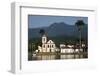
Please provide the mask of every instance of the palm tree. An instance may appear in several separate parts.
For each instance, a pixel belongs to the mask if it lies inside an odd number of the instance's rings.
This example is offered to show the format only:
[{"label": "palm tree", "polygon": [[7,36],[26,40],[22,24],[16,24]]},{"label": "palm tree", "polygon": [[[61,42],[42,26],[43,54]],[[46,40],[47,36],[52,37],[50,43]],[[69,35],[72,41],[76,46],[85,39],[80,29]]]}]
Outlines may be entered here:
[{"label": "palm tree", "polygon": [[[76,21],[75,26],[77,26],[79,33],[79,38],[80,50],[82,45],[81,39],[82,35],[82,28],[85,24],[83,20],[77,20],[77,23]],[[79,52],[80,52],[80,51],[79,50]]]}]

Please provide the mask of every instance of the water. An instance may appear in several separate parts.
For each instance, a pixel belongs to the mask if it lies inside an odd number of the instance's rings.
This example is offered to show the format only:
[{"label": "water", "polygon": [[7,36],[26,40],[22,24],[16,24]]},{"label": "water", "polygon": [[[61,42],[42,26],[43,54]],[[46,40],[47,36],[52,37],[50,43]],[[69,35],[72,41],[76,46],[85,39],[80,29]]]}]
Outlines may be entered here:
[{"label": "water", "polygon": [[76,59],[83,58],[87,58],[86,54],[85,56],[83,55],[77,55],[79,54],[74,55],[70,54],[72,55],[37,55],[32,57],[32,60],[50,60],[63,59]]}]

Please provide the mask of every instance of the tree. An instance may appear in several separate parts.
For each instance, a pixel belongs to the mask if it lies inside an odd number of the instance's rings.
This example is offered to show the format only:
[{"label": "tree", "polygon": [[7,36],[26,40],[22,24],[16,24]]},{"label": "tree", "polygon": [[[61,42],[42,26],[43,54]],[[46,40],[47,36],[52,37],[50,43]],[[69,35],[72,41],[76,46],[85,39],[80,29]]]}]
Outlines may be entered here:
[{"label": "tree", "polygon": [[75,26],[77,26],[79,33],[79,38],[80,50],[82,45],[81,39],[82,37],[82,27],[86,24],[82,21],[84,20],[77,20],[75,24]]},{"label": "tree", "polygon": [[45,33],[45,30],[44,29],[40,29],[39,33],[42,35],[46,34]]}]

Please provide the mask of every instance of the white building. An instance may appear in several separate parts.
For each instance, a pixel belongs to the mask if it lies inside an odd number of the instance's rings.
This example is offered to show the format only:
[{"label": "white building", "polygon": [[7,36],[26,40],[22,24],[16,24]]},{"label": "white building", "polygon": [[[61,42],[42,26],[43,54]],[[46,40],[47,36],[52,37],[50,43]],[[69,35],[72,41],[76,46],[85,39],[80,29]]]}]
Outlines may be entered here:
[{"label": "white building", "polygon": [[64,47],[66,48],[61,48],[61,53],[73,53],[74,51],[74,49],[70,48],[68,48]]},{"label": "white building", "polygon": [[64,45],[64,46],[60,46],[61,52],[62,53],[72,53],[81,51],[82,52],[83,51],[82,47],[81,49],[78,47],[73,46],[75,45],[69,45],[65,46],[63,43],[62,45]]},{"label": "white building", "polygon": [[60,44],[60,49],[62,47],[66,47],[66,45],[64,44]]},{"label": "white building", "polygon": [[67,46],[64,44],[60,44],[61,53],[73,53],[74,51],[73,47],[75,46],[72,45],[67,45]]},{"label": "white building", "polygon": [[36,52],[53,52],[57,51],[55,43],[51,40],[48,40],[47,42],[47,37],[48,36],[44,35],[42,37],[42,46],[38,46],[38,50],[37,48]]},{"label": "white building", "polygon": [[61,51],[61,53],[72,53],[76,50],[74,50],[72,45],[67,45],[69,46],[60,47]]}]

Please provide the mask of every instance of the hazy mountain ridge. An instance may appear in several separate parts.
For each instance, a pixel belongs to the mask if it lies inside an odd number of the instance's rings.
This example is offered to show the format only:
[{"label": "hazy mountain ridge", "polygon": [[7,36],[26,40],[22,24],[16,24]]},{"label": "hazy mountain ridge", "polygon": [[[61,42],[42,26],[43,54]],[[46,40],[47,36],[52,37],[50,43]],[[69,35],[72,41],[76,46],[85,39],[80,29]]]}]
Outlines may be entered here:
[{"label": "hazy mountain ridge", "polygon": [[[70,25],[63,22],[59,22],[61,23],[54,23],[47,27],[35,28],[29,28],[28,31],[28,37],[29,39],[32,38],[40,37],[39,31],[41,30],[39,29],[44,29],[48,37],[62,36],[71,36],[78,37],[79,35],[79,33],[76,26],[74,25]],[[85,24],[82,29],[82,36],[85,37],[87,36],[88,31],[87,28],[88,30],[88,26],[89,25]]]}]

